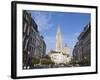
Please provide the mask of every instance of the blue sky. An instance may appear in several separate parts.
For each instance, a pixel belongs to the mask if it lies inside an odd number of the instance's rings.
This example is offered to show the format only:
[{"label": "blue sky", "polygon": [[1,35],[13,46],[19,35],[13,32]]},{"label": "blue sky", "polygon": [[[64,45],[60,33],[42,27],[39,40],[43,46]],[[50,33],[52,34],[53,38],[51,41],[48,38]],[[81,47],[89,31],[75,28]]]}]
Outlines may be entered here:
[{"label": "blue sky", "polygon": [[54,50],[55,50],[56,46],[56,37],[57,27],[60,26],[62,37],[62,45],[64,48],[64,44],[67,43],[67,44],[71,50],[72,51],[74,46],[77,41],[77,38],[78,36],[85,26],[86,25],[88,24],[91,19],[91,15],[88,13],[79,13],[71,12],[73,13],[67,12],[52,12],[36,11],[28,11],[30,12],[33,19],[34,19],[38,26],[38,29],[41,35],[43,36],[47,46],[46,52],[48,53],[51,49]]}]

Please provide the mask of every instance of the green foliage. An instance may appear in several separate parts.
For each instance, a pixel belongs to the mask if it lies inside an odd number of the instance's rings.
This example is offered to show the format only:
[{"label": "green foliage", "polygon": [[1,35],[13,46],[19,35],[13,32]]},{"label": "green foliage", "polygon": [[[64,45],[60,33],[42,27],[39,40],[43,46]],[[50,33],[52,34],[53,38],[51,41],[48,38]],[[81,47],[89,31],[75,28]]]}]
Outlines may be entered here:
[{"label": "green foliage", "polygon": [[87,59],[84,59],[80,61],[73,60],[69,63],[74,65],[79,64],[81,66],[90,66],[91,65],[91,61],[90,58],[85,58]]},{"label": "green foliage", "polygon": [[77,63],[80,64],[82,66],[89,66],[90,64],[90,60],[88,59],[84,59],[81,61]]},{"label": "green foliage", "polygon": [[44,57],[47,59],[52,59],[47,55]]},{"label": "green foliage", "polygon": [[76,64],[76,62],[74,61],[70,61],[70,64]]},{"label": "green foliage", "polygon": [[54,62],[53,62],[49,59],[41,59],[41,64],[49,65],[50,64],[54,64]]},{"label": "green foliage", "polygon": [[32,58],[32,64],[37,64],[41,61],[40,60],[39,58]]}]

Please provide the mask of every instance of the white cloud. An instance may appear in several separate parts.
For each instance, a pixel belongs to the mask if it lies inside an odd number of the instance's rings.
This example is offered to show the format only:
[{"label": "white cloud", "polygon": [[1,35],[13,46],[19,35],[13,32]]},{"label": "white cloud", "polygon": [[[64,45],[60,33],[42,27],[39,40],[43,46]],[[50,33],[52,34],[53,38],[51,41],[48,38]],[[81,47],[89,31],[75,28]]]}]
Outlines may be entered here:
[{"label": "white cloud", "polygon": [[38,26],[38,28],[40,32],[43,31],[50,29],[52,26],[51,22],[52,14],[51,13],[41,12],[31,11],[31,14],[33,18]]}]

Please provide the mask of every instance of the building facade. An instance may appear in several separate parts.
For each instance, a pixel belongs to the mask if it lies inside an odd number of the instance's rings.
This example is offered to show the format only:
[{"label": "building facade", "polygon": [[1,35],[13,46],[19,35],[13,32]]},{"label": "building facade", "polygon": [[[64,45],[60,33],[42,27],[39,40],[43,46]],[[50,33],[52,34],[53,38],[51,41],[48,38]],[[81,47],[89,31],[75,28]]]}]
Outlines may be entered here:
[{"label": "building facade", "polygon": [[27,67],[32,65],[32,59],[33,57],[38,58],[40,58],[44,56],[46,52],[46,46],[45,42],[43,38],[43,36],[41,36],[38,30],[38,27],[34,20],[32,18],[30,13],[28,13],[25,9],[23,12],[23,38],[22,36],[23,42],[23,69],[27,69]]},{"label": "building facade", "polygon": [[77,63],[79,63],[83,65],[88,65],[86,66],[91,65],[91,27],[90,22],[89,24],[85,26],[83,31],[82,31],[78,37],[78,41],[74,47],[73,52],[73,61]]}]

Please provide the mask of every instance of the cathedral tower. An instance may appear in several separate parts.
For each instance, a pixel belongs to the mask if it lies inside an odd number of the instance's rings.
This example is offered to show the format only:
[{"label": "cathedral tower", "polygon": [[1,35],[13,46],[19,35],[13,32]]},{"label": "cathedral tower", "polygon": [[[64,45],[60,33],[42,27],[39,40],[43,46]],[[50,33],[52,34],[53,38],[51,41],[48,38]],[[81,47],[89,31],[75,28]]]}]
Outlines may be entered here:
[{"label": "cathedral tower", "polygon": [[62,47],[62,39],[61,34],[60,27],[59,25],[57,29],[56,40],[56,51],[61,51]]}]

